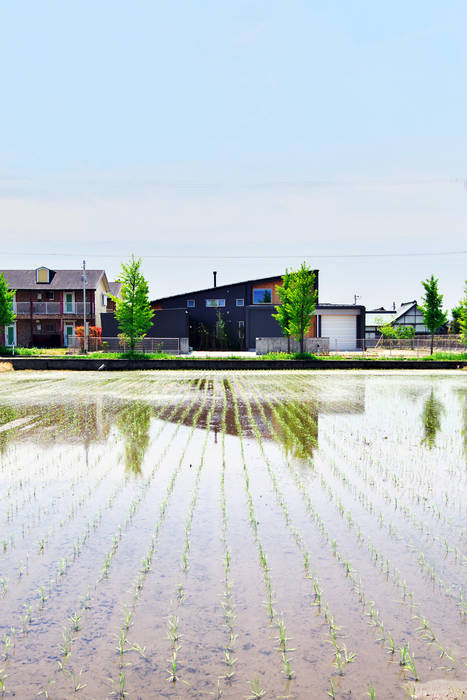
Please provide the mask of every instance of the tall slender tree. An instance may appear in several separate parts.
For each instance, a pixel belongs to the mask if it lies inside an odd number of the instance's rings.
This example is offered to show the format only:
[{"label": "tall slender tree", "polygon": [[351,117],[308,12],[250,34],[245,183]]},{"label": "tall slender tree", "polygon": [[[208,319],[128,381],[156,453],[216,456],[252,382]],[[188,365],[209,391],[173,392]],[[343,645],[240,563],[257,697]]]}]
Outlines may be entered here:
[{"label": "tall slender tree", "polygon": [[15,322],[16,315],[13,309],[13,303],[16,290],[10,290],[6,279],[3,273],[0,273],[0,341],[4,331],[5,327]]},{"label": "tall slender tree", "polygon": [[281,302],[279,305],[275,306],[276,313],[272,315],[278,322],[281,327],[283,334],[287,339],[287,352],[290,353],[290,332],[289,327],[290,319],[288,301],[288,294],[290,287],[290,279],[291,275],[287,269],[285,273],[282,277],[282,285],[276,285],[276,290]]},{"label": "tall slender tree", "polygon": [[422,283],[425,290],[425,294],[422,300],[424,304],[418,307],[423,315],[425,325],[429,330],[431,334],[431,339],[430,354],[433,354],[434,335],[437,330],[447,322],[447,313],[443,311],[442,307],[443,299],[443,295],[439,293],[438,286],[438,280],[433,275]]},{"label": "tall slender tree", "polygon": [[120,275],[118,281],[122,283],[121,298],[111,296],[116,305],[115,315],[123,336],[129,340],[131,353],[133,353],[137,339],[144,337],[151,326],[154,313],[149,302],[149,290],[147,282],[140,271],[141,259],[136,259],[133,254],[128,264],[122,263]]},{"label": "tall slender tree", "polygon": [[287,293],[286,310],[289,316],[288,328],[290,336],[300,342],[300,352],[304,353],[304,338],[311,325],[316,306],[318,293],[315,287],[315,273],[311,271],[304,261],[299,269],[290,273],[289,288]]},{"label": "tall slender tree", "polygon": [[465,283],[464,293],[464,297],[461,301],[460,306],[460,311],[458,321],[461,338],[464,344],[467,344],[467,279]]}]

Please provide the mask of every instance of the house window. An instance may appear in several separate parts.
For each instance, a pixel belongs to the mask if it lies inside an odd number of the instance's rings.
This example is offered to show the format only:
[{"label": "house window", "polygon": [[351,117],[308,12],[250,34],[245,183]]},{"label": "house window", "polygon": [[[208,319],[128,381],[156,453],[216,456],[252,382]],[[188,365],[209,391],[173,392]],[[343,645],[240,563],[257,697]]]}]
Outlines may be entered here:
[{"label": "house window", "polygon": [[42,300],[42,293],[37,293],[37,300]]},{"label": "house window", "polygon": [[195,308],[195,300],[193,299],[188,299],[186,303],[188,309],[189,308]]},{"label": "house window", "polygon": [[236,299],[236,306],[239,307],[243,307],[244,305],[244,299],[242,298],[238,298],[240,299]]},{"label": "house window", "polygon": [[102,294],[102,306],[107,306],[107,301],[108,299],[107,294],[103,293]]},{"label": "house window", "polygon": [[54,332],[55,330],[55,326],[52,324],[46,324],[46,331],[49,332]]},{"label": "house window", "polygon": [[253,304],[272,304],[272,292],[271,288],[261,288],[259,289],[253,289]]},{"label": "house window", "polygon": [[52,291],[47,291],[46,293],[45,291],[45,296],[46,300],[50,300],[48,301],[54,300],[54,292]]},{"label": "house window", "polygon": [[225,307],[225,299],[206,299],[206,307]]},{"label": "house window", "polygon": [[239,340],[244,340],[245,336],[245,322],[244,320],[240,320],[239,322],[238,320],[238,334]]},{"label": "house window", "polygon": [[36,271],[36,283],[44,283],[48,284],[49,282],[49,271],[47,268],[41,267],[43,268],[38,268]]}]

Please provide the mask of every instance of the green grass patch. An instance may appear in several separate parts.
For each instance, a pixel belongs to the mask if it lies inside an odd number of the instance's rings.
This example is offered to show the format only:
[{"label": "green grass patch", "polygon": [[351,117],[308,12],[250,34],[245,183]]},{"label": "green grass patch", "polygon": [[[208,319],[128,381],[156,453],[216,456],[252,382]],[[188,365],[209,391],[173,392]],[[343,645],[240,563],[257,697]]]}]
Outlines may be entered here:
[{"label": "green grass patch", "polygon": [[178,358],[178,356],[168,354],[164,352],[150,353],[134,353],[128,352],[124,353],[114,352],[92,352],[85,354],[79,354],[73,355],[73,357],[83,359],[81,358],[102,359],[135,359],[139,360],[156,359],[163,359]]},{"label": "green grass patch", "polygon": [[446,360],[463,361],[467,360],[467,352],[463,353],[441,352],[436,352],[431,355],[428,355],[419,359],[426,360]]}]

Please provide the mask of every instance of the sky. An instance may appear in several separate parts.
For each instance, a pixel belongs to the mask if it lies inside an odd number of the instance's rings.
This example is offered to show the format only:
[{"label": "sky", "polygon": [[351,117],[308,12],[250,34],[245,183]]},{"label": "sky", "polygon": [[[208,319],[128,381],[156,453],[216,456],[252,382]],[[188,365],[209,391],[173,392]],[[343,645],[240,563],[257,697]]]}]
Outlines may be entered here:
[{"label": "sky", "polygon": [[142,270],[149,282],[151,299],[210,286],[214,269],[220,284],[282,273],[305,262],[320,271],[320,302],[361,303],[371,308],[422,298],[421,280],[434,273],[449,309],[461,299],[467,274],[467,89],[467,5],[464,0],[363,1],[267,0],[166,0],[82,0],[73,3],[60,0],[1,0],[0,15],[0,268],[76,268],[86,259],[87,268],[104,268],[112,280],[132,253],[142,258]]}]

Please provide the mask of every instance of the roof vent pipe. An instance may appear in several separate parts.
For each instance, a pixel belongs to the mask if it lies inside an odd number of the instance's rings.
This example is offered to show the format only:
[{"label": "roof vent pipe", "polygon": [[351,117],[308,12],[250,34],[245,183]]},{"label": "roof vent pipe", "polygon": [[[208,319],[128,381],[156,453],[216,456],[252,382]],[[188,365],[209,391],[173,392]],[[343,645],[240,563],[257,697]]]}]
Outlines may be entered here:
[{"label": "roof vent pipe", "polygon": [[396,308],[396,304],[393,300],[393,309],[395,312]]},{"label": "roof vent pipe", "polygon": [[218,287],[217,286],[217,271],[213,271],[214,288]]}]

